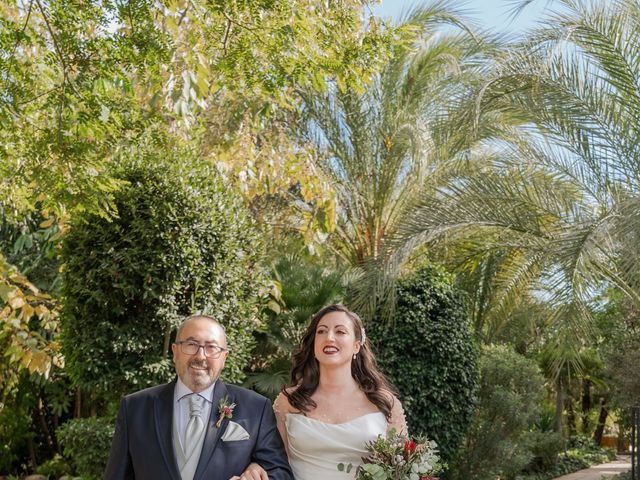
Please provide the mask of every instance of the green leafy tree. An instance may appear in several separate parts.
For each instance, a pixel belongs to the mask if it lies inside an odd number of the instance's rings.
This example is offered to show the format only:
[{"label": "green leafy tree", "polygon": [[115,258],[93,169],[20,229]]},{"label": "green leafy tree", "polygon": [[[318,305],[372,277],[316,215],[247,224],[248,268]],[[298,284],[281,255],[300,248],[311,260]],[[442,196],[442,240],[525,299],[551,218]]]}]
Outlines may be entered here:
[{"label": "green leafy tree", "polygon": [[463,446],[452,465],[449,475],[454,479],[493,479],[497,477],[514,478],[529,462],[533,456],[529,450],[526,438],[526,430],[534,423],[543,393],[544,380],[534,361],[515,353],[507,346],[489,346],[484,348],[479,362],[480,374],[480,387],[478,392],[477,407]]},{"label": "green leafy tree", "polygon": [[[295,111],[300,104],[295,90],[302,84],[322,89],[330,77],[345,85],[366,82],[386,56],[394,30],[383,26],[374,19],[362,25],[367,5],[355,0],[324,5],[313,1],[156,3],[144,0],[121,3],[108,2],[85,4],[67,0],[8,1],[0,4],[0,137],[0,195],[5,209],[37,216],[40,209],[65,231],[68,220],[87,211],[108,218],[117,215],[113,196],[124,184],[113,176],[111,167],[121,152],[150,138],[169,135],[192,145],[205,158],[220,165],[234,158],[226,170],[248,182],[237,181],[241,188],[270,195],[303,186],[301,197],[311,204],[310,192],[322,191],[313,172],[305,172],[305,156],[296,154],[280,128],[293,117],[270,115],[270,111]],[[0,281],[15,291],[8,267],[2,267]],[[241,124],[247,111],[250,135],[247,141]],[[317,204],[320,211],[331,210],[330,198]],[[306,222],[311,232],[326,221]],[[297,175],[299,182],[291,182],[288,177]],[[291,196],[288,206],[301,196]],[[3,307],[10,300],[3,294]],[[286,148],[292,154],[280,156]]]},{"label": "green leafy tree", "polygon": [[610,3],[556,2],[562,7],[549,23],[533,33],[505,57],[478,97],[481,112],[499,111],[518,119],[522,128],[510,143],[511,161],[503,164],[502,174],[493,174],[473,179],[450,191],[443,191],[442,201],[425,205],[417,214],[415,225],[406,233],[415,236],[433,231],[466,237],[468,256],[492,250],[506,259],[495,280],[513,294],[530,287],[546,289],[555,309],[555,316],[567,325],[582,326],[585,334],[593,323],[588,302],[595,292],[612,283],[638,302],[637,221],[635,214],[637,198],[637,165],[638,67],[638,2],[631,0]]},{"label": "green leafy tree", "polygon": [[[637,1],[603,2],[598,3],[559,1],[561,8],[547,23],[504,56],[494,74],[489,75],[477,98],[477,123],[483,124],[498,114],[513,120],[512,137],[502,137],[500,156],[493,156],[492,168],[478,169],[478,173],[461,176],[424,200],[402,232],[405,241],[418,242],[427,237],[447,244],[442,248],[455,265],[464,267],[470,292],[477,286],[476,309],[478,330],[486,335],[512,317],[508,314],[524,295],[537,291],[548,301],[549,333],[545,340],[554,354],[549,378],[559,379],[567,370],[576,373],[584,368],[580,350],[593,344],[595,333],[591,300],[601,290],[613,284],[638,304],[638,245],[637,198],[638,154],[637,131],[638,104],[639,6]],[[563,408],[559,399],[569,386],[555,385],[559,411]]]},{"label": "green leafy tree", "polygon": [[129,186],[119,191],[116,197],[119,217],[109,220],[90,214],[76,219],[65,237],[62,254],[64,264],[62,321],[64,349],[68,370],[76,384],[86,391],[110,398],[170,379],[174,375],[169,353],[172,333],[183,317],[195,312],[204,312],[215,316],[225,325],[232,354],[224,373],[227,380],[239,382],[253,343],[251,333],[258,325],[256,303],[262,280],[258,259],[260,242],[252,224],[238,198],[220,180],[213,169],[195,164],[188,151],[176,149],[173,154],[160,161],[158,151],[150,149],[125,162],[116,175]]}]

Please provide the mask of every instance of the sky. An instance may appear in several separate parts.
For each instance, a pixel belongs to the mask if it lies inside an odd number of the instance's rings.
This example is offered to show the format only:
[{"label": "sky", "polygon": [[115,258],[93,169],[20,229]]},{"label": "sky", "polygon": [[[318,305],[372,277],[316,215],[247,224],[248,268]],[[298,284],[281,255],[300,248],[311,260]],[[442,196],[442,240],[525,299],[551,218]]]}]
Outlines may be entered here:
[{"label": "sky", "polygon": [[[513,5],[513,0],[453,0],[452,4],[457,7],[463,8],[468,11],[470,17],[477,22],[480,27],[488,28],[501,33],[508,33],[516,35],[524,32],[528,29],[535,27],[537,22],[544,17],[544,11],[548,4],[548,0],[537,0],[532,2],[521,12],[517,18],[512,19],[509,12]],[[399,19],[402,13],[409,10],[414,6],[423,2],[412,0],[382,0],[381,4],[374,8],[374,14],[384,18],[392,18],[395,22]]]}]

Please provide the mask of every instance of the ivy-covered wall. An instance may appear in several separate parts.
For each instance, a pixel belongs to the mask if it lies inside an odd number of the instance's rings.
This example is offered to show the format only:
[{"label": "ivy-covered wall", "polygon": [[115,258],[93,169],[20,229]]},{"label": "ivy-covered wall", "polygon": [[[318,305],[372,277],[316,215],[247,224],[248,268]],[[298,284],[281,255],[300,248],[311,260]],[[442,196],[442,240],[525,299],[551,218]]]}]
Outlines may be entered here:
[{"label": "ivy-covered wall", "polygon": [[400,280],[397,287],[397,305],[394,317],[390,323],[377,319],[369,326],[368,331],[378,353],[379,364],[399,391],[407,417],[410,433],[424,435],[437,441],[444,461],[449,461],[457,450],[472,419],[477,381],[477,350],[467,313],[460,294],[454,289],[452,278],[445,272],[434,267],[425,267]]}]

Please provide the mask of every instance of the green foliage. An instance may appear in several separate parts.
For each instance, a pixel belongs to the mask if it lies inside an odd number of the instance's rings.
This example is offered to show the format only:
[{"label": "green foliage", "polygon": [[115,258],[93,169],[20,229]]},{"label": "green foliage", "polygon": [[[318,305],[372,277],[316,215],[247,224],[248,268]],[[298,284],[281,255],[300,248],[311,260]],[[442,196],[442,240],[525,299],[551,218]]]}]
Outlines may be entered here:
[{"label": "green foliage", "polygon": [[0,251],[5,257],[7,263],[15,266],[21,273],[29,278],[37,288],[50,292],[55,288],[58,275],[58,262],[56,256],[56,248],[60,230],[54,218],[43,211],[18,212],[5,205],[0,204]]},{"label": "green foliage", "polygon": [[11,388],[4,388],[0,400],[0,473],[19,473],[30,470],[56,453],[57,449],[57,441],[55,437],[55,427],[68,418],[73,396],[69,380],[61,369],[53,368],[48,378],[36,373],[30,374],[25,367],[20,373]]},{"label": "green foliage", "polygon": [[108,459],[112,438],[115,431],[114,420],[110,418],[92,418],[70,420],[58,428],[57,435],[63,450],[65,457],[69,459],[75,472],[85,480],[94,480],[101,479]]},{"label": "green foliage", "polygon": [[251,102],[264,117],[275,104],[289,109],[300,103],[295,91],[301,85],[326,89],[326,78],[336,78],[341,85],[363,84],[386,56],[394,31],[373,20],[363,25],[363,3],[357,0],[326,4],[312,0],[255,2],[172,2],[165,5],[143,0],[124,5],[117,2],[80,3],[68,0],[32,1],[24,2],[11,1],[0,4],[0,68],[4,73],[0,78],[0,131],[4,140],[0,152],[0,198],[7,198],[22,211],[40,202],[58,213],[88,210],[107,215],[114,215],[113,195],[120,185],[108,170],[120,146],[139,141],[146,127],[156,122],[171,126],[174,134],[185,134],[174,127],[185,118],[186,128],[195,120],[195,114],[218,102],[237,101],[243,112]]},{"label": "green foliage", "polygon": [[526,431],[536,419],[544,381],[542,375],[533,361],[515,353],[506,346],[489,346],[484,349],[480,361],[481,378],[475,415],[464,444],[452,466],[451,477],[457,480],[466,480],[472,478],[476,480],[494,479],[498,476],[510,478],[519,473],[532,459],[533,455],[527,447]]},{"label": "green foliage", "polygon": [[368,335],[376,349],[380,366],[398,389],[406,412],[410,430],[414,434],[427,435],[438,443],[444,461],[448,462],[453,456],[462,440],[472,418],[474,398],[477,382],[476,358],[477,351],[461,296],[453,289],[451,277],[435,267],[425,267],[400,281],[397,288],[397,305],[393,322],[388,324],[379,319],[367,324]]},{"label": "green foliage", "polygon": [[40,465],[39,465],[35,473],[46,476],[47,478],[58,479],[64,475],[68,475],[72,473],[72,468],[68,461],[65,458],[58,454],[57,454],[52,458]]},{"label": "green foliage", "polygon": [[326,305],[338,302],[342,299],[345,289],[345,279],[341,270],[334,271],[318,264],[317,260],[307,255],[297,255],[293,254],[280,256],[274,261],[271,272],[273,280],[267,317],[264,328],[255,333],[257,347],[253,353],[253,357],[245,385],[271,398],[275,397],[289,380],[292,353],[298,348],[304,331],[312,315]]},{"label": "green foliage", "polygon": [[640,313],[630,300],[619,291],[611,290],[607,293],[607,303],[605,308],[597,314],[599,333],[602,339],[600,350],[602,354],[607,379],[610,383],[613,405],[622,409],[626,409],[637,404],[640,397],[640,377],[636,375],[629,375],[629,365],[637,365],[640,360]]},{"label": "green foliage", "polygon": [[571,436],[567,443],[567,448],[563,454],[557,457],[557,461],[535,473],[527,473],[517,477],[520,480],[551,480],[561,476],[587,468],[593,465],[609,462],[617,457],[613,450],[601,448],[595,445],[591,438],[576,436]]},{"label": "green foliage", "polygon": [[27,451],[27,444],[30,438],[32,439],[34,435],[31,431],[31,410],[33,398],[29,393],[19,396],[5,397],[0,403],[0,472],[9,472],[14,470],[19,464],[25,460]]},{"label": "green foliage", "polygon": [[21,214],[0,202],[0,306],[0,349],[5,353],[0,359],[0,398],[8,395],[17,383],[21,372],[25,370],[48,376],[53,364],[61,365],[63,359],[59,353],[59,323],[57,319],[59,304],[48,294],[54,291],[58,277],[58,262],[55,255],[59,228],[53,218],[43,212],[27,212]]},{"label": "green foliage", "polygon": [[105,213],[112,210],[112,195],[119,185],[106,171],[119,142],[135,137],[141,127],[155,118],[150,109],[136,99],[131,72],[138,71],[136,67],[145,65],[144,73],[157,68],[161,47],[153,31],[149,8],[143,1],[136,4],[135,31],[121,37],[112,29],[112,22],[119,19],[119,11],[112,2],[84,4],[66,0],[41,1],[36,0],[28,2],[2,2],[0,19],[0,49],[3,53],[0,67],[5,74],[0,79],[0,91],[4,92],[0,106],[0,121],[3,143],[0,153],[0,195],[20,210],[33,208],[37,201],[60,215],[84,209]]},{"label": "green foliage", "polygon": [[550,469],[558,462],[558,454],[563,451],[565,442],[563,436],[559,433],[548,431],[537,431],[527,432],[526,438],[529,445],[529,449],[533,455],[533,459],[526,468],[527,471],[545,471]]},{"label": "green foliage", "polygon": [[470,94],[478,84],[485,81],[491,42],[476,36],[468,26],[463,12],[453,1],[428,1],[412,10],[401,26],[402,40],[393,44],[390,57],[366,90],[333,88],[319,94],[315,92],[306,93],[307,136],[315,140],[318,150],[318,165],[333,186],[336,198],[337,227],[330,240],[345,262],[366,272],[353,288],[349,304],[368,320],[378,313],[377,300],[393,304],[393,283],[414,254],[430,239],[430,232],[406,235],[407,230],[423,225],[415,219],[420,205],[432,202],[445,182],[458,174],[459,157],[464,159],[479,133],[466,109],[472,104],[475,113],[476,99]]},{"label": "green foliage", "polygon": [[174,375],[169,350],[172,332],[182,318],[194,312],[210,313],[225,325],[232,353],[224,372],[228,380],[238,382],[252,346],[252,332],[256,327],[256,300],[261,287],[261,270],[256,264],[261,243],[237,196],[223,185],[214,169],[196,164],[185,150],[168,154],[151,151],[141,154],[139,158],[126,162],[115,175],[127,184],[115,197],[119,217],[108,221],[95,214],[88,214],[76,219],[64,241],[62,256],[64,263],[63,286],[63,346],[70,375],[80,387],[115,396],[167,380]]},{"label": "green foliage", "polygon": [[0,348],[4,351],[0,364],[0,394],[5,395],[17,383],[22,370],[48,377],[54,365],[61,366],[63,362],[60,352],[59,337],[59,323],[58,319],[59,305],[50,295],[42,292],[24,276],[20,274],[14,266],[7,263],[0,252],[0,301],[3,307],[0,311]]}]

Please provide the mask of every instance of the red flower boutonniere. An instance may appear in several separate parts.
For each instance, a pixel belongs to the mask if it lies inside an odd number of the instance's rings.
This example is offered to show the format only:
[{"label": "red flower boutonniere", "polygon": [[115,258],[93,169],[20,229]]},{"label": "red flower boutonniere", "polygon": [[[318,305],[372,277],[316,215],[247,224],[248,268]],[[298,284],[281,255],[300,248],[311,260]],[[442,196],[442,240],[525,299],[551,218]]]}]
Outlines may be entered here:
[{"label": "red flower boutonniere", "polygon": [[219,416],[217,421],[215,425],[217,429],[221,427],[222,421],[226,418],[231,419],[233,415],[234,408],[236,407],[236,403],[228,404],[229,400],[227,396],[224,396],[220,401],[218,406],[218,410]]}]

